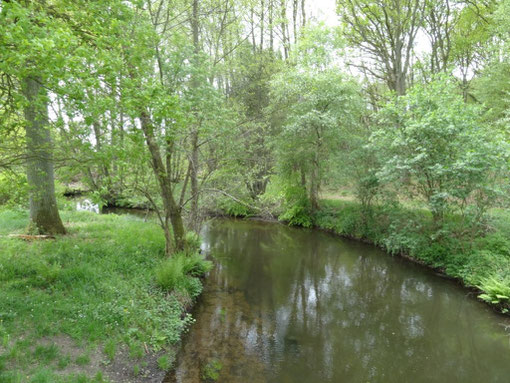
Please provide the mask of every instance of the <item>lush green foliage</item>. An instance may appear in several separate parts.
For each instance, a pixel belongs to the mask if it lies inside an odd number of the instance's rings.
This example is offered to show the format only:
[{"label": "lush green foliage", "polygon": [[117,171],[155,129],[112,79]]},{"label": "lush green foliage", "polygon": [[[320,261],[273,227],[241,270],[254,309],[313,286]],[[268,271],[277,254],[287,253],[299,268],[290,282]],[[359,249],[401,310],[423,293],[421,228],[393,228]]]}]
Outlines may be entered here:
[{"label": "lush green foliage", "polygon": [[458,209],[463,213],[470,203],[478,210],[474,214],[480,217],[503,191],[497,184],[506,170],[509,153],[502,136],[482,125],[478,110],[475,106],[464,103],[451,79],[439,78],[425,85],[418,85],[412,88],[407,95],[385,105],[380,114],[381,128],[371,136],[372,149],[380,153],[382,166],[377,175],[384,182],[397,182],[399,187],[406,186],[412,194],[425,199],[435,219],[441,219],[446,212]]},{"label": "lush green foliage", "polygon": [[[335,152],[338,148],[346,145],[352,131],[358,128],[363,105],[359,93],[359,88],[355,81],[351,80],[337,69],[324,70],[319,68],[298,66],[280,74],[272,81],[273,111],[279,117],[281,128],[274,141],[281,178],[294,185],[287,187],[287,195],[296,198],[299,187],[304,191],[308,191],[311,207],[316,210],[318,202],[318,194]],[[301,212],[291,212],[290,216],[299,215]],[[300,209],[306,207],[299,201]]]},{"label": "lush green foliage", "polygon": [[[508,215],[510,6],[508,1],[400,0],[337,0],[341,27],[329,28],[307,16],[311,4],[304,1],[168,1],[164,0],[32,1],[0,1],[0,204],[12,210],[0,212],[0,235],[23,232],[27,225],[28,196],[37,189],[27,187],[26,164],[38,156],[27,149],[26,129],[31,121],[26,112],[32,106],[48,114],[44,129],[51,134],[44,160],[55,167],[59,208],[70,211],[71,203],[62,198],[63,187],[85,191],[97,204],[151,208],[162,230],[153,224],[124,218],[65,212],[63,216],[70,235],[51,241],[29,243],[1,236],[0,248],[0,381],[86,381],[94,377],[56,375],[53,370],[88,365],[99,349],[110,361],[124,345],[137,360],[145,343],[154,350],[175,342],[191,319],[181,310],[201,293],[201,277],[211,266],[198,255],[200,223],[208,213],[221,212],[238,218],[273,212],[289,224],[310,227],[315,225],[346,236],[369,241],[394,254],[405,254],[483,291],[480,298],[506,311],[510,304],[510,221]],[[57,342],[46,344],[40,341],[63,334],[80,343],[83,353],[73,356],[63,355]],[[30,81],[42,90],[31,104],[25,88]],[[357,201],[327,202],[320,197],[324,189],[342,199]],[[212,380],[222,367],[212,363],[204,376]],[[417,36],[425,36],[429,43],[417,50]],[[170,362],[162,357],[160,367],[166,370]],[[132,374],[141,372],[138,359]]]},{"label": "lush green foliage", "polygon": [[[4,237],[9,233],[22,232],[26,222],[26,212],[1,211],[0,216],[0,293],[2,297],[0,304],[0,381],[7,381],[21,372],[32,379],[48,382],[58,381],[52,371],[61,368],[65,373],[67,366],[87,366],[89,357],[68,361],[59,341],[65,335],[84,352],[90,351],[97,355],[96,348],[104,344],[105,358],[114,359],[117,345],[135,350],[146,344],[154,351],[178,341],[183,330],[191,320],[189,315],[182,316],[184,302],[180,294],[168,294],[155,287],[153,270],[164,261],[164,238],[156,225],[129,217],[103,216],[87,213],[64,213],[63,217],[70,232],[68,236],[54,240],[30,242]],[[174,288],[185,289],[193,298],[201,292],[201,283],[196,277],[203,274],[211,266],[197,254],[189,255],[177,255],[174,262],[180,265],[181,279],[189,275],[183,284]],[[144,355],[133,352],[133,362]],[[76,381],[64,375],[60,381]],[[43,339],[55,341],[47,346]],[[37,379],[45,374],[49,377]]]},{"label": "lush green foliage", "polygon": [[212,266],[212,262],[205,261],[201,255],[196,253],[189,255],[185,253],[176,253],[170,258],[163,261],[156,269],[155,273],[158,286],[167,291],[178,291],[187,294],[192,299],[196,298],[201,292],[201,283],[197,278],[206,274]]}]

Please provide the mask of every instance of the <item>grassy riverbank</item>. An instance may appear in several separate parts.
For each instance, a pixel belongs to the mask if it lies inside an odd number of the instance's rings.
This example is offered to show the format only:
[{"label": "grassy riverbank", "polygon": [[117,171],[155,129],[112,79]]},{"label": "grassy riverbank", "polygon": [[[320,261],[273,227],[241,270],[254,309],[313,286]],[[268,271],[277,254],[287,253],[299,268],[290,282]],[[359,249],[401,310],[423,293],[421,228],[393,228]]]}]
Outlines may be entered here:
[{"label": "grassy riverbank", "polygon": [[[63,219],[70,234],[51,240],[28,242],[6,236],[12,233],[22,233],[27,223],[26,212],[0,211],[0,382],[86,382],[119,381],[142,382],[152,378],[162,377],[171,366],[174,355],[173,347],[192,318],[185,313],[185,308],[201,290],[200,280],[182,273],[197,270],[180,260],[175,268],[164,258],[164,236],[158,226],[131,217],[72,212],[63,212]],[[157,285],[167,287],[166,292]]]},{"label": "grassy riverbank", "polygon": [[[319,211],[312,217],[302,205],[291,206],[276,214],[280,220],[299,226],[312,226],[332,232],[341,236],[359,240],[376,245],[391,254],[404,256],[439,271],[443,274],[456,279],[467,287],[475,289],[478,293],[478,297],[502,313],[510,314],[510,211],[501,209],[492,210],[483,229],[456,215],[446,216],[440,227],[436,226],[429,211],[418,206],[396,204],[378,205],[371,206],[370,212],[364,211],[358,202],[344,198],[322,199]],[[222,213],[233,216],[255,216],[258,212],[239,205],[223,209]]]},{"label": "grassy riverbank", "polygon": [[457,279],[468,287],[472,287],[481,291],[479,298],[492,305],[501,312],[508,313],[510,306],[510,217],[507,211],[493,211],[488,223],[487,234],[481,237],[462,222],[459,217],[449,217],[440,229],[435,228],[429,213],[425,210],[391,206],[381,207],[375,206],[370,213],[364,213],[359,204],[355,202],[335,200],[322,200],[321,209],[314,219],[314,224],[318,227],[345,236],[375,244],[392,254],[399,254],[407,256],[419,262],[436,269],[449,276]]}]

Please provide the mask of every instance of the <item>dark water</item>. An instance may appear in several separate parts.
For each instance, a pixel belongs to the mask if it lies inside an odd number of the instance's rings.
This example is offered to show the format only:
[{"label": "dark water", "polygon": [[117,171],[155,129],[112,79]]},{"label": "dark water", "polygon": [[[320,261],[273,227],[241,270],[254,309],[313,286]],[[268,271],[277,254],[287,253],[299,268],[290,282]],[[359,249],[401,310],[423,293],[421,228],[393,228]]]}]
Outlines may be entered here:
[{"label": "dark water", "polygon": [[373,247],[341,239],[322,232],[289,228],[281,225],[250,221],[219,220],[209,224],[204,233],[204,249],[217,259],[217,266],[207,281],[205,293],[195,312],[196,322],[190,330],[178,360],[175,381],[180,382],[199,382],[205,370],[219,371],[218,383],[297,382],[510,382],[510,324],[506,319],[495,314],[457,285],[405,260],[389,256]]}]

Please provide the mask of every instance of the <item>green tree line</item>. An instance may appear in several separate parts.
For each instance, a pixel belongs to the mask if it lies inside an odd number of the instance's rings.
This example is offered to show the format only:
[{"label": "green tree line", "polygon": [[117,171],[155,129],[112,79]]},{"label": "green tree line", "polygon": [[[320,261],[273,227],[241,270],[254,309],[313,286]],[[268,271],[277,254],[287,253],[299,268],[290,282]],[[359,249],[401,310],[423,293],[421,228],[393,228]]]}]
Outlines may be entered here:
[{"label": "green tree line", "polygon": [[508,191],[508,111],[510,3],[506,0],[337,0],[337,27],[325,26],[312,11],[313,4],[303,0],[131,0],[127,1],[5,0],[0,2],[0,203],[30,208],[28,231],[40,234],[64,234],[66,230],[59,216],[58,199],[61,189],[76,185],[103,206],[145,207],[154,210],[165,234],[167,255],[186,246],[186,231],[198,231],[208,213],[222,211],[231,215],[271,214],[294,224],[313,226],[324,192],[347,196],[360,202],[365,221],[374,205],[415,204],[429,211],[434,227],[439,231],[452,216],[459,217],[470,232],[483,237],[491,208],[506,208]]}]

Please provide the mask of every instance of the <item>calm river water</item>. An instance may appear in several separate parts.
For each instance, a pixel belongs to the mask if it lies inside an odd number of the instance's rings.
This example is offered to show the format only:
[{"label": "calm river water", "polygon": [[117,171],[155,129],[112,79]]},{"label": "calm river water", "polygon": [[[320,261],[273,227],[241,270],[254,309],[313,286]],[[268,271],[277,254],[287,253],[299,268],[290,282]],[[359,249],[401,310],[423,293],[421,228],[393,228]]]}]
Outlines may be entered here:
[{"label": "calm river water", "polygon": [[218,383],[232,383],[401,382],[510,382],[510,321],[494,313],[453,282],[446,280],[419,266],[384,253],[374,247],[338,238],[323,232],[291,228],[278,224],[249,221],[217,220],[208,224],[204,231],[203,249],[216,259],[217,264],[207,280],[204,293],[194,312],[195,322],[185,339],[177,364],[176,375],[168,378],[169,382],[191,383],[200,382],[206,370],[219,372]]}]

